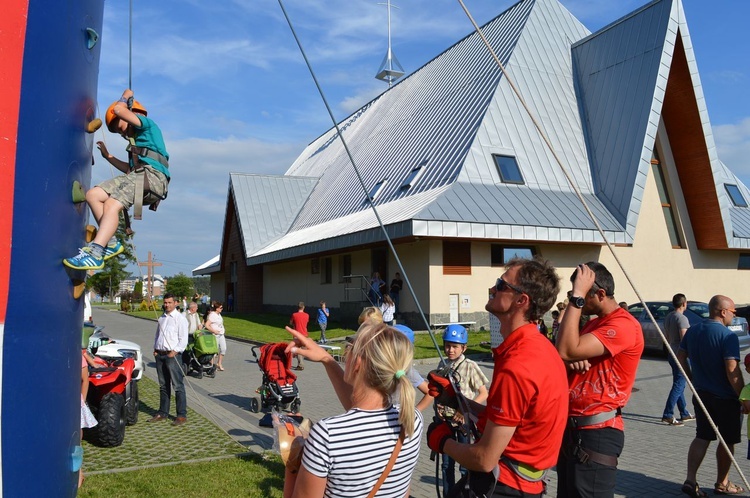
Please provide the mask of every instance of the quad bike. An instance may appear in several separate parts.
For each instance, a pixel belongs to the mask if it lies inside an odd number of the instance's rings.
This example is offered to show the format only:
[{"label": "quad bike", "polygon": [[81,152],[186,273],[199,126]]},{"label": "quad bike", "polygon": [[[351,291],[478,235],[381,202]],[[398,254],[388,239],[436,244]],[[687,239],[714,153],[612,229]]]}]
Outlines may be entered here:
[{"label": "quad bike", "polygon": [[[96,367],[89,367],[89,386],[87,400],[89,406],[98,421],[97,425],[87,431],[93,443],[103,447],[112,447],[121,445],[124,439],[126,425],[134,425],[138,419],[139,400],[137,380],[133,377],[135,365],[134,358],[111,358],[96,356],[95,358]],[[98,353],[94,347],[93,354]]]}]

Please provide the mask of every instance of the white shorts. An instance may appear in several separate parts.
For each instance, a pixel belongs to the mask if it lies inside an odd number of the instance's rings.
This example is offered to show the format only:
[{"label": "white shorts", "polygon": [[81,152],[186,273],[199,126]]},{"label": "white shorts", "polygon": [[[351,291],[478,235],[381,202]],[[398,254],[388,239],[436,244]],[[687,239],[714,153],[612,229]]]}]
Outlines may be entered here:
[{"label": "white shorts", "polygon": [[218,334],[220,335],[216,335],[217,343],[219,350],[219,354],[223,355],[226,354],[226,344],[225,335],[223,334]]}]

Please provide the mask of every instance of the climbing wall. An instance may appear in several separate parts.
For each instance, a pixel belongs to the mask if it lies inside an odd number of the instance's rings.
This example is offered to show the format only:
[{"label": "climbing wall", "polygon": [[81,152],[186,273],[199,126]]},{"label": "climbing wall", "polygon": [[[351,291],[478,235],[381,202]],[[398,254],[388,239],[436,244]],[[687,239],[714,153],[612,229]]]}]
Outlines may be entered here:
[{"label": "climbing wall", "polygon": [[0,474],[3,496],[76,496],[77,475],[71,454],[80,439],[80,351],[83,299],[74,297],[74,281],[84,277],[67,271],[60,260],[74,254],[83,241],[87,214],[86,204],[73,202],[73,184],[77,180],[84,190],[89,187],[94,136],[85,130],[96,115],[97,85],[104,1],[98,0],[57,0],[53,2],[13,1],[5,5],[0,27],[0,54],[5,62],[0,85],[0,172],[3,178],[0,196],[0,383]]}]

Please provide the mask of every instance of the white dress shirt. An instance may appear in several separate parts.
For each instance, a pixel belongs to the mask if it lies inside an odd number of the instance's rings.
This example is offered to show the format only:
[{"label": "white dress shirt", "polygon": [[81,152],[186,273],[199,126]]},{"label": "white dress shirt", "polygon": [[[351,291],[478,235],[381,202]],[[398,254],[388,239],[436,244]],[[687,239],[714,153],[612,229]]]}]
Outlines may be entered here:
[{"label": "white dress shirt", "polygon": [[176,309],[169,314],[165,313],[158,319],[158,325],[155,338],[154,349],[160,351],[176,351],[178,354],[184,351],[188,342],[188,323],[184,316]]}]

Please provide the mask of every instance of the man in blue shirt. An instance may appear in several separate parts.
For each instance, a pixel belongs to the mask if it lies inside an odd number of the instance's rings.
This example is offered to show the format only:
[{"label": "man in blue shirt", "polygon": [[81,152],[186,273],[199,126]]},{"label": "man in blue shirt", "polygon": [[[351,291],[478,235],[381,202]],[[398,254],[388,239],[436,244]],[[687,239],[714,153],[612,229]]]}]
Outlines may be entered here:
[{"label": "man in blue shirt", "polygon": [[[744,384],[739,362],[739,341],[737,335],[728,329],[735,315],[735,304],[730,298],[717,294],[709,301],[709,319],[688,329],[680,344],[677,355],[681,365],[694,385],[710,416],[715,423],[732,454],[736,443],[741,441],[741,408],[739,396]],[[696,436],[690,446],[687,459],[687,477],[681,490],[692,497],[707,495],[700,488],[696,480],[697,472],[710,443],[716,436],[705,414],[694,398],[693,402],[697,421]],[[737,494],[745,490],[727,480],[732,458],[721,448],[716,453],[717,463],[717,478],[714,489],[716,494]]]}]

